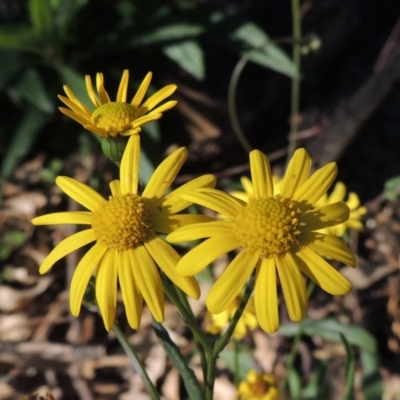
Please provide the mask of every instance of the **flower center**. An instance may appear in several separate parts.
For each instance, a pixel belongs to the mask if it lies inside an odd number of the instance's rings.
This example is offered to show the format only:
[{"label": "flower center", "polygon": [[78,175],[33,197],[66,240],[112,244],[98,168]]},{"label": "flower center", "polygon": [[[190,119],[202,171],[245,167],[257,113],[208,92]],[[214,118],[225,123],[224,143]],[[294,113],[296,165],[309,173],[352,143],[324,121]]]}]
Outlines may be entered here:
[{"label": "flower center", "polygon": [[270,389],[270,385],[261,378],[263,377],[258,377],[256,381],[248,384],[253,395],[257,396],[261,396],[268,393],[269,389]]},{"label": "flower center", "polygon": [[131,122],[138,118],[138,110],[129,103],[119,102],[110,102],[98,107],[92,114],[91,120],[96,127],[103,129],[109,134],[116,135],[129,129]]},{"label": "flower center", "polygon": [[97,237],[98,242],[105,245],[109,248],[120,250],[125,250],[139,245],[145,238],[151,226],[151,214],[143,198],[131,193],[123,195],[110,196],[109,200],[104,202],[97,210],[92,212],[93,216],[92,227]]},{"label": "flower center", "polygon": [[298,219],[301,212],[295,201],[277,196],[273,197],[256,199],[250,198],[248,203],[242,210],[236,220],[235,232],[238,239],[240,240],[242,247],[254,252],[259,252],[262,258],[271,258],[275,256],[283,255],[299,245],[298,237],[301,232],[300,228],[305,224]]}]

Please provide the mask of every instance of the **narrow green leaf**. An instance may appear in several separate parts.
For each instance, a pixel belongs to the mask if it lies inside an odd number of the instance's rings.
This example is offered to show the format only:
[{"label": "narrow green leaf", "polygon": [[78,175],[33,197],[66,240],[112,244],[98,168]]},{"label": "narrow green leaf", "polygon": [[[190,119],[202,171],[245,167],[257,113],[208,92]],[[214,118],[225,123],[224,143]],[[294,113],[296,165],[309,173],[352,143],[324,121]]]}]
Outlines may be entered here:
[{"label": "narrow green leaf", "polygon": [[354,396],[354,388],[355,366],[355,361],[354,352],[352,348],[344,335],[340,333],[341,340],[345,347],[346,351],[345,377],[345,392],[343,396],[343,400],[353,400]]},{"label": "narrow green leaf", "polygon": [[204,58],[203,50],[197,41],[191,40],[187,40],[182,42],[169,45],[164,47],[163,52],[170,58],[174,61],[184,70],[190,73],[194,77],[199,80],[203,80],[205,75]]},{"label": "narrow green leaf", "polygon": [[[255,369],[255,364],[254,359],[251,353],[241,350],[238,355],[239,363],[239,368],[237,372],[239,378],[242,380],[246,379],[246,375],[251,369]],[[235,355],[234,350],[230,349],[225,349],[220,353],[219,357],[226,365],[229,370],[233,373],[235,372]]]},{"label": "narrow green leaf", "polygon": [[46,113],[50,113],[54,111],[54,106],[49,96],[40,76],[36,70],[32,68],[28,68],[16,84],[13,89],[20,96],[42,111]]},{"label": "narrow green leaf", "polygon": [[31,27],[23,26],[4,26],[0,28],[0,50],[11,49],[27,51],[35,53],[40,53],[41,51],[38,45],[36,44],[38,39],[35,33]]},{"label": "narrow green leaf", "polygon": [[54,28],[54,24],[53,19],[52,10],[50,6],[49,0],[29,0],[29,9],[31,21],[36,32],[40,34],[44,37],[52,34]]},{"label": "narrow green leaf", "polygon": [[54,23],[58,28],[60,30],[65,33],[68,28],[70,23],[81,9],[87,4],[89,0],[50,0],[50,4],[54,12]]},{"label": "narrow green leaf", "polygon": [[16,131],[13,135],[13,138],[4,156],[0,169],[0,176],[5,179],[8,178],[20,161],[29,151],[37,135],[47,121],[47,115],[32,105],[28,104],[21,121]]},{"label": "narrow green leaf", "polygon": [[171,339],[168,333],[162,325],[153,319],[153,327],[156,334],[160,343],[164,349],[168,356],[174,365],[178,370],[183,381],[190,400],[204,400],[204,396],[203,392],[195,375],[192,369],[188,366],[187,362],[176,345]]},{"label": "narrow green leaf", "polygon": [[291,394],[290,399],[295,400],[300,400],[301,398],[302,392],[301,394],[302,389],[301,384],[301,380],[299,375],[295,369],[290,369],[287,373],[288,375],[287,380],[290,393]]}]

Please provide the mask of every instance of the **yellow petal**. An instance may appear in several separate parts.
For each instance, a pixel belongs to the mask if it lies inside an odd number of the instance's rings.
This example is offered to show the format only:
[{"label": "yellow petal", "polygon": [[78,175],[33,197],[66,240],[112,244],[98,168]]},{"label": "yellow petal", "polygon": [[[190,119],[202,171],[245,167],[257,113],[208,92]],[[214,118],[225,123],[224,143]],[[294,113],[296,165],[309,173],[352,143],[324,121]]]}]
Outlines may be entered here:
[{"label": "yellow petal", "polygon": [[88,229],[83,231],[76,233],[68,237],[59,243],[49,254],[41,265],[39,269],[39,273],[43,274],[47,272],[54,264],[56,262],[68,254],[96,240],[96,237],[94,233],[93,229]]},{"label": "yellow petal", "polygon": [[129,255],[130,250],[119,251],[118,274],[119,282],[121,289],[122,297],[125,308],[125,311],[129,325],[134,329],[138,329],[140,323],[143,305],[143,298],[137,287],[133,274],[134,265],[132,265]]},{"label": "yellow petal", "polygon": [[129,70],[124,70],[120,83],[116,99],[117,102],[126,102],[127,95],[127,91],[129,79]]},{"label": "yellow petal", "polygon": [[[172,243],[177,243],[187,241],[195,240],[204,238],[216,236],[224,237],[229,236],[233,236],[234,230],[234,224],[231,222],[218,220],[210,222],[197,224],[192,224],[181,228],[173,232],[167,236],[167,240]],[[230,240],[230,238],[226,240]]]},{"label": "yellow petal", "polygon": [[346,186],[341,182],[337,182],[332,192],[329,197],[329,203],[332,203],[342,201],[344,200],[346,193]]},{"label": "yellow petal", "polygon": [[148,89],[150,82],[152,78],[152,73],[148,72],[141,84],[139,88],[131,102],[131,105],[134,107],[139,108],[139,106],[143,99]]},{"label": "yellow petal", "polygon": [[96,134],[103,138],[107,138],[111,136],[109,135],[108,135],[107,131],[101,128],[96,127],[96,126],[91,123],[89,124],[83,125],[83,127],[87,130]]},{"label": "yellow petal", "polygon": [[110,190],[113,196],[121,195],[121,188],[120,181],[118,180],[114,180],[110,182],[109,187],[110,185]]},{"label": "yellow petal", "polygon": [[257,268],[257,272],[255,286],[255,293],[254,297],[255,305],[255,309],[258,321],[261,327],[268,333],[273,333],[277,331],[279,327],[278,297],[277,290],[277,285],[275,261],[272,257],[267,259],[263,259]]},{"label": "yellow petal", "polygon": [[250,166],[255,198],[272,197],[274,193],[271,172],[269,161],[265,154],[258,150],[253,150],[250,154]]},{"label": "yellow petal", "polygon": [[242,185],[245,191],[248,196],[253,196],[254,194],[254,188],[253,184],[251,180],[245,176],[244,176],[240,178],[241,185]]},{"label": "yellow petal", "polygon": [[306,224],[308,231],[321,229],[337,225],[347,221],[349,217],[349,210],[347,206],[344,202],[339,202],[331,204],[318,208],[317,207],[310,210],[301,216],[301,220]]},{"label": "yellow petal", "polygon": [[337,170],[336,163],[332,162],[319,169],[304,183],[297,189],[292,198],[300,202],[305,201],[309,206],[314,204],[326,193],[328,189],[336,178]]},{"label": "yellow petal", "polygon": [[176,267],[176,273],[181,276],[193,276],[199,272],[218,257],[240,246],[240,244],[234,236],[230,237],[220,235],[211,238],[198,245],[193,249],[184,255]]},{"label": "yellow petal", "polygon": [[296,263],[302,271],[305,274],[324,290],[332,295],[343,295],[349,292],[352,287],[349,281],[328,263],[311,249],[306,247],[295,255],[304,262],[295,261]]},{"label": "yellow petal", "polygon": [[177,252],[167,243],[156,235],[151,235],[150,239],[144,243],[145,246],[151,256],[170,280],[189,296],[195,299],[198,299],[200,295],[200,288],[195,278],[191,277],[187,278],[181,277],[176,273],[176,266],[180,258]]},{"label": "yellow petal", "polygon": [[83,116],[63,107],[59,107],[59,110],[65,115],[74,120],[80,124],[85,127],[89,122],[90,124],[90,120]]},{"label": "yellow petal", "polygon": [[305,182],[309,176],[311,165],[311,159],[309,155],[305,149],[301,148],[301,149],[296,150],[288,165],[285,175],[283,179],[280,191],[280,195],[285,198],[291,198],[299,187]]},{"label": "yellow petal", "polygon": [[129,256],[133,267],[132,269],[135,281],[139,290],[142,295],[153,316],[158,322],[162,322],[164,319],[164,294],[163,287],[159,272],[153,260],[144,246],[141,245],[137,247],[129,250]]},{"label": "yellow petal", "polygon": [[73,101],[63,96],[59,95],[58,94],[58,98],[74,112],[83,118],[88,121],[90,121],[90,117],[92,113],[81,103],[76,99],[76,102]]},{"label": "yellow petal", "polygon": [[162,162],[157,168],[154,172],[147,185],[143,192],[143,197],[151,199],[155,202],[160,199],[173,182],[187,157],[187,149],[183,147],[175,151]]},{"label": "yellow petal", "polygon": [[215,175],[207,174],[191,180],[173,191],[161,199],[155,206],[160,206],[165,209],[170,213],[176,213],[190,206],[192,203],[183,199],[180,195],[184,192],[206,187],[209,188],[214,188],[216,183],[216,179]]},{"label": "yellow petal", "polygon": [[132,135],[129,139],[122,158],[120,168],[120,183],[121,193],[124,194],[130,193],[137,194],[139,178],[140,149],[140,135]]},{"label": "yellow petal", "polygon": [[227,309],[234,300],[236,296],[240,295],[247,281],[254,269],[260,256],[256,253],[244,250],[240,253],[239,253],[213,285],[206,299],[206,306],[211,313],[217,314]]},{"label": "yellow petal", "polygon": [[85,77],[85,81],[87,90],[89,97],[93,104],[96,108],[100,107],[101,104],[97,96],[94,91],[91,79],[89,75],[86,75]]},{"label": "yellow petal", "polygon": [[304,281],[298,265],[288,252],[284,257],[275,257],[275,260],[287,308],[289,316],[292,321],[300,321],[305,315],[307,303],[307,296]]},{"label": "yellow petal", "polygon": [[155,93],[149,98],[141,106],[139,111],[144,110],[147,112],[151,110],[158,104],[171,95],[176,91],[177,87],[176,85],[172,84],[164,87]]},{"label": "yellow petal", "polygon": [[96,294],[96,298],[107,332],[111,329],[114,324],[115,320],[117,297],[117,287],[118,255],[118,251],[110,248],[105,254],[97,270],[95,288]]},{"label": "yellow petal", "polygon": [[308,247],[312,250],[320,254],[329,258],[335,259],[353,267],[357,266],[357,260],[344,241],[336,237],[329,235],[318,234],[314,234],[314,238],[311,239]]},{"label": "yellow petal", "polygon": [[174,107],[175,107],[178,102],[173,100],[171,101],[169,101],[163,104],[158,107],[154,108],[151,112],[153,114],[160,114]]},{"label": "yellow petal", "polygon": [[106,104],[110,102],[110,99],[104,87],[104,77],[102,73],[97,73],[96,76],[96,87],[100,97],[100,100],[102,104]]},{"label": "yellow petal", "polygon": [[162,117],[162,114],[158,113],[150,113],[152,114],[145,115],[136,119],[131,122],[131,126],[132,128],[136,128],[140,127],[145,124],[159,119]]},{"label": "yellow petal", "polygon": [[207,222],[214,221],[214,219],[210,217],[204,215],[192,214],[173,214],[158,212],[160,213],[152,212],[152,221],[151,226],[153,230],[160,233],[164,233],[168,234],[179,228],[196,223],[203,223]]},{"label": "yellow petal", "polygon": [[60,212],[58,213],[54,213],[41,216],[34,218],[31,222],[35,225],[44,225],[65,224],[86,224],[90,225],[92,222],[92,212]]},{"label": "yellow petal", "polygon": [[107,250],[107,247],[99,244],[95,244],[83,257],[75,269],[72,279],[70,289],[70,304],[71,314],[75,316],[79,316],[82,301],[85,291],[96,267],[100,263],[102,258]]},{"label": "yellow petal", "polygon": [[62,190],[65,193],[80,204],[85,207],[92,211],[96,210],[105,200],[102,196],[89,186],[78,181],[72,178],[64,176],[58,176],[56,179],[56,183]]},{"label": "yellow petal", "polygon": [[186,192],[181,195],[182,198],[193,203],[198,204],[211,209],[229,218],[235,219],[242,209],[246,204],[245,202],[226,193],[216,189],[203,188],[195,191]]}]

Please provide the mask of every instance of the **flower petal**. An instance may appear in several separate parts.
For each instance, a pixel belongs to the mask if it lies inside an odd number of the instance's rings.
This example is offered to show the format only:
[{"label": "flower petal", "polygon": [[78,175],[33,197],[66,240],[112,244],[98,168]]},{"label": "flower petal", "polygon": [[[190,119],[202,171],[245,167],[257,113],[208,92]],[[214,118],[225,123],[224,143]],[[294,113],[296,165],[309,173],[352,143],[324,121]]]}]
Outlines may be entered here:
[{"label": "flower petal", "polygon": [[343,202],[339,202],[331,204],[321,207],[316,207],[310,210],[301,216],[301,221],[304,222],[307,227],[307,231],[317,230],[333,226],[338,225],[348,220],[350,211],[347,205]]},{"label": "flower petal", "polygon": [[152,113],[154,112],[151,113],[143,116],[136,119],[131,122],[131,127],[135,129],[136,128],[140,127],[143,125],[156,120],[160,119],[162,116],[162,114],[160,113]]},{"label": "flower petal", "polygon": [[195,190],[201,188],[214,188],[216,183],[216,179],[215,175],[207,174],[191,180],[173,191],[161,199],[155,206],[159,206],[165,209],[170,213],[176,213],[190,206],[192,203],[181,198],[181,194],[187,191]]},{"label": "flower petal", "polygon": [[126,101],[127,95],[127,91],[129,79],[129,70],[124,70],[120,83],[117,94],[116,101],[125,103]]},{"label": "flower petal", "polygon": [[244,250],[236,256],[212,287],[206,299],[206,305],[208,310],[212,313],[217,314],[227,309],[234,300],[236,296],[240,295],[247,281],[254,269],[260,256],[257,253]]},{"label": "flower petal", "polygon": [[272,179],[271,171],[269,161],[265,154],[258,150],[254,150],[250,152],[250,166],[255,198],[268,197],[273,197],[274,193]]},{"label": "flower petal", "polygon": [[305,284],[298,265],[289,252],[283,257],[275,257],[275,260],[287,308],[289,316],[292,321],[300,321],[305,315],[307,303],[307,297]]},{"label": "flower petal", "polygon": [[121,188],[120,181],[118,180],[114,180],[109,183],[109,184],[112,195],[113,196],[121,195]]},{"label": "flower petal", "polygon": [[131,102],[131,105],[136,108],[139,108],[139,106],[143,99],[147,91],[152,78],[152,73],[148,72],[141,84],[134,97]]},{"label": "flower petal", "polygon": [[71,314],[78,317],[80,310],[82,301],[84,294],[94,270],[100,262],[107,250],[106,246],[97,243],[85,254],[75,269],[72,279],[70,289],[70,304]]},{"label": "flower petal", "polygon": [[182,257],[176,268],[176,273],[181,276],[193,276],[199,272],[218,257],[240,246],[240,244],[234,236],[230,237],[220,235],[211,238],[198,245]]},{"label": "flower petal", "polygon": [[102,196],[91,187],[76,180],[65,176],[58,176],[56,179],[56,184],[61,188],[63,192],[83,206],[92,211],[96,210],[105,200]]},{"label": "flower petal", "polygon": [[[172,243],[176,243],[200,239],[209,237],[218,236],[223,237],[229,235],[233,235],[234,230],[234,226],[232,222],[216,220],[211,222],[196,224],[192,224],[178,229],[167,236],[167,240]],[[225,239],[230,242],[231,238],[230,238]]]},{"label": "flower petal", "polygon": [[96,294],[96,298],[107,332],[111,329],[114,324],[115,320],[117,297],[117,287],[118,255],[118,251],[113,249],[108,249],[103,258],[101,263],[97,269],[95,288]]},{"label": "flower petal", "polygon": [[309,205],[313,205],[326,193],[328,189],[332,184],[336,177],[337,173],[337,167],[336,163],[332,162],[323,167],[319,169],[305,182],[297,189],[292,198],[300,202],[305,202]]},{"label": "flower petal", "polygon": [[278,297],[277,290],[277,285],[275,261],[273,258],[265,258],[267,259],[262,259],[257,268],[255,287],[255,309],[259,324],[267,333],[273,333],[277,331],[279,327]]},{"label": "flower petal", "polygon": [[194,214],[172,214],[165,212],[164,213],[160,212],[159,213],[153,212],[152,215],[152,221],[151,226],[154,231],[167,234],[172,232],[179,228],[196,223],[203,223],[213,221],[216,219],[204,215]]},{"label": "flower petal", "polygon": [[200,288],[195,278],[191,277],[185,278],[176,274],[176,266],[180,258],[179,254],[167,243],[162,239],[155,235],[152,235],[150,239],[144,243],[146,248],[152,257],[169,279],[189,296],[195,299],[198,299],[200,295]]},{"label": "flower petal", "polygon": [[101,103],[104,104],[110,103],[110,99],[104,87],[104,77],[102,73],[97,73],[96,76],[96,86],[98,93],[99,94]]},{"label": "flower petal", "polygon": [[45,225],[66,224],[86,224],[91,225],[93,217],[91,212],[57,212],[59,213],[46,214],[32,219],[32,224],[37,225]]},{"label": "flower petal", "polygon": [[132,265],[129,255],[130,250],[119,251],[118,274],[119,282],[121,290],[123,302],[125,307],[125,311],[129,325],[134,329],[138,329],[140,323],[143,305],[143,298],[137,287],[133,274],[134,265]]},{"label": "flower petal", "polygon": [[309,155],[305,149],[301,148],[301,149],[296,150],[288,165],[281,187],[280,191],[280,195],[285,198],[291,198],[299,187],[306,181],[309,176],[310,172],[311,164],[311,159]]},{"label": "flower petal", "polygon": [[81,103],[76,99],[76,102],[73,101],[61,95],[58,95],[58,98],[66,105],[75,113],[81,117],[87,122],[91,122],[90,121],[91,112]]},{"label": "flower petal", "polygon": [[340,201],[344,201],[344,200],[346,193],[346,186],[341,182],[337,182],[335,185],[335,186],[329,197],[329,203],[339,202]]},{"label": "flower petal", "polygon": [[242,209],[247,203],[226,193],[216,189],[202,188],[204,189],[198,189],[195,191],[186,192],[181,195],[182,198],[193,203],[198,204],[211,209],[231,219],[235,219]]},{"label": "flower petal", "polygon": [[[306,247],[299,252],[294,257],[296,264],[302,271],[305,274],[324,290],[332,295],[343,295],[347,293],[351,290],[352,286],[350,282],[334,268],[311,249]],[[299,262],[299,259],[304,262]]]},{"label": "flower petal", "polygon": [[146,113],[147,112],[151,110],[158,104],[171,95],[176,91],[177,87],[176,85],[172,84],[166,86],[159,90],[146,100],[140,107],[139,111],[140,113],[143,109]]},{"label": "flower petal", "polygon": [[59,110],[65,115],[74,120],[83,126],[85,126],[89,123],[91,122],[91,121],[84,117],[70,110],[63,107],[59,107]]},{"label": "flower petal", "polygon": [[130,193],[137,194],[139,178],[140,149],[140,135],[132,135],[129,139],[122,158],[120,168],[120,181],[121,193],[124,194]]},{"label": "flower petal", "polygon": [[153,114],[160,114],[174,107],[175,107],[178,102],[173,100],[171,101],[169,101],[163,104],[158,107],[154,108],[151,112]]},{"label": "flower petal", "polygon": [[240,179],[241,185],[243,186],[245,193],[249,196],[253,196],[254,194],[254,187],[252,182],[248,177],[244,176],[243,175]]},{"label": "flower petal", "polygon": [[154,172],[147,185],[143,192],[143,197],[150,199],[155,199],[152,201],[156,201],[161,198],[173,182],[187,157],[187,149],[183,147],[175,151],[162,162],[157,168]]},{"label": "flower petal", "polygon": [[94,91],[91,79],[92,78],[88,75],[85,76],[85,81],[88,94],[90,99],[95,107],[97,108],[101,106],[101,104],[97,96]]},{"label": "flower petal", "polygon": [[153,316],[158,322],[162,322],[164,319],[164,294],[163,287],[159,272],[153,260],[144,246],[141,245],[133,249],[130,249],[128,253],[133,267],[132,269],[135,281],[139,290],[143,296],[145,301]]},{"label": "flower petal", "polygon": [[93,229],[88,229],[74,234],[61,241],[48,255],[44,261],[41,265],[39,269],[39,273],[42,274],[46,273],[54,264],[56,262],[68,254],[96,240],[96,237]]},{"label": "flower petal", "polygon": [[344,241],[336,237],[330,235],[326,235],[318,233],[310,233],[310,244],[307,246],[312,250],[320,254],[329,258],[335,259],[353,267],[355,267],[357,263],[357,260]]}]

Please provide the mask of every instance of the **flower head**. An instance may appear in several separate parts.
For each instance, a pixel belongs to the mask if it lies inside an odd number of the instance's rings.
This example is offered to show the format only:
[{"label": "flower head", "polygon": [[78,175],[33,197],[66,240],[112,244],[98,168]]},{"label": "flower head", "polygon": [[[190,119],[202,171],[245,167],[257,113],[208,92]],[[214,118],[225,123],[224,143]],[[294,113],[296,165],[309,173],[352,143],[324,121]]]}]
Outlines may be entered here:
[{"label": "flower head", "polygon": [[[349,219],[343,223],[323,229],[321,232],[339,237],[343,237],[347,229],[360,230],[363,228],[363,224],[361,220],[362,216],[367,213],[366,207],[360,205],[360,201],[358,195],[353,192],[349,192],[347,201],[345,202],[350,210]],[[317,205],[322,206],[339,201],[344,201],[346,194],[346,186],[341,182],[337,182],[333,190],[330,195],[324,194],[318,202]]]},{"label": "flower head", "polygon": [[238,395],[241,400],[278,400],[278,390],[276,384],[275,377],[270,374],[265,374],[259,373],[254,370],[250,370],[246,376],[246,380],[242,381],[239,385],[238,391]]},{"label": "flower head", "polygon": [[[229,306],[226,310],[218,314],[212,314],[208,311],[205,318],[206,324],[206,331],[212,334],[218,334],[226,329],[229,323],[232,319],[237,309],[240,299],[238,296]],[[255,313],[254,298],[251,296],[237,324],[232,337],[237,340],[243,339],[246,335],[249,329],[253,330],[258,327],[258,322]]]},{"label": "flower head", "polygon": [[104,138],[115,137],[119,135],[126,136],[136,134],[140,132],[142,126],[147,123],[161,118],[163,112],[175,106],[177,101],[168,101],[160,106],[156,106],[176,91],[176,85],[168,85],[158,91],[141,104],[149,86],[152,76],[151,71],[147,74],[131,102],[126,102],[129,77],[129,70],[124,70],[115,101],[111,101],[109,96],[104,86],[104,78],[102,73],[97,73],[96,78],[96,86],[97,94],[94,90],[90,76],[86,74],[86,88],[91,101],[95,109],[92,113],[80,100],[78,100],[70,88],[65,85],[64,88],[67,97],[59,95],[59,99],[69,108],[60,107],[60,111],[69,117],[81,124],[86,129]]},{"label": "flower head", "polygon": [[279,326],[277,291],[277,275],[279,276],[290,319],[297,322],[304,317],[307,304],[306,288],[301,272],[317,283],[321,288],[333,295],[346,294],[351,288],[349,281],[320,256],[336,259],[352,266],[356,266],[356,259],[343,241],[336,237],[318,232],[318,230],[345,222],[350,214],[346,203],[339,202],[320,207],[315,204],[329,188],[336,176],[337,168],[335,163],[331,163],[320,169],[310,176],[311,160],[305,149],[298,149],[290,161],[279,194],[275,194],[268,158],[262,152],[255,150],[250,153],[250,164],[254,193],[247,203],[219,190],[204,188],[182,194],[182,198],[209,208],[227,217],[227,220],[220,220],[183,227],[168,235],[167,240],[174,242],[210,238],[184,255],[177,265],[176,272],[183,276],[193,276],[222,254],[237,249],[242,249],[212,287],[206,299],[206,305],[210,312],[217,314],[227,309],[235,297],[239,295],[251,274],[255,271],[255,310],[260,325],[266,332],[275,332]]},{"label": "flower head", "polygon": [[152,176],[142,194],[138,192],[140,137],[136,134],[130,138],[121,162],[120,179],[110,182],[111,196],[107,200],[90,187],[71,178],[61,176],[57,178],[56,183],[65,193],[90,211],[64,212],[44,215],[33,219],[34,225],[65,224],[77,224],[90,225],[88,229],[78,232],[60,242],[47,257],[40,267],[40,273],[45,273],[62,257],[92,242],[96,242],[79,262],[72,279],[70,293],[70,305],[72,314],[78,316],[84,293],[93,272],[96,276],[96,297],[107,331],[111,328],[115,319],[117,295],[117,281],[119,281],[128,321],[132,328],[137,328],[140,322],[143,298],[157,322],[164,319],[164,293],[158,265],[163,273],[192,298],[199,298],[199,287],[194,278],[182,278],[176,274],[175,267],[180,258],[170,245],[155,233],[168,233],[177,227],[196,222],[204,221],[204,216],[188,214],[175,214],[192,204],[179,196],[182,190],[195,189],[202,187],[215,187],[215,178],[211,175],[205,175],[189,182],[165,196],[164,195],[174,180],[187,156],[186,148],[179,148],[160,164]]}]

